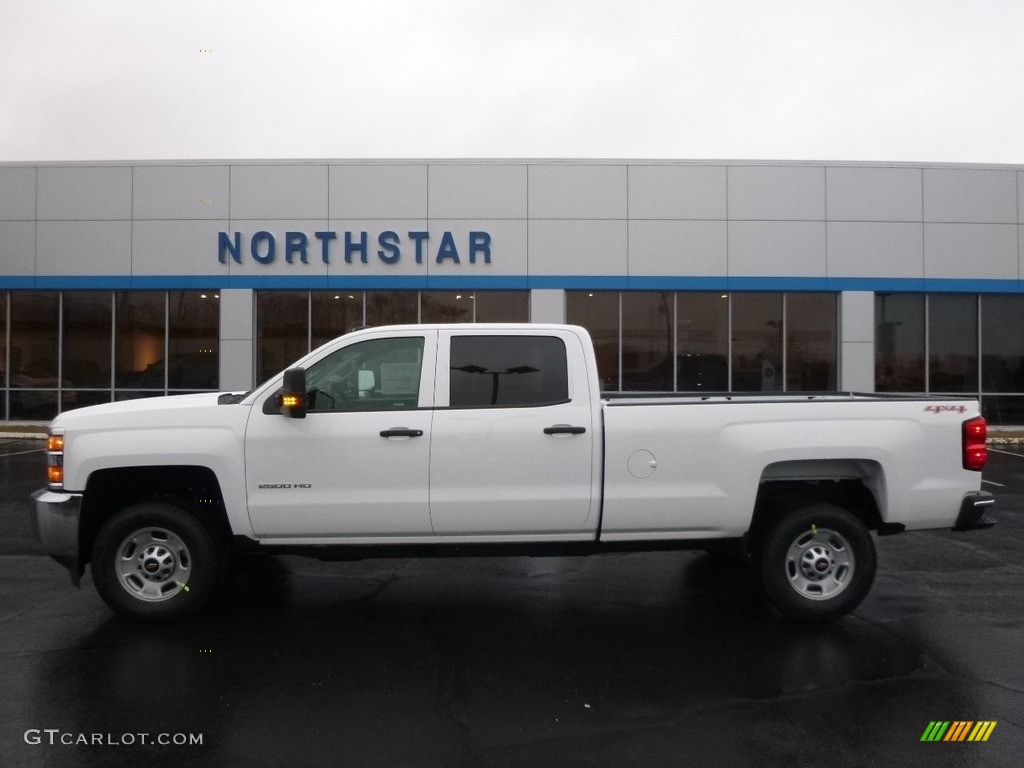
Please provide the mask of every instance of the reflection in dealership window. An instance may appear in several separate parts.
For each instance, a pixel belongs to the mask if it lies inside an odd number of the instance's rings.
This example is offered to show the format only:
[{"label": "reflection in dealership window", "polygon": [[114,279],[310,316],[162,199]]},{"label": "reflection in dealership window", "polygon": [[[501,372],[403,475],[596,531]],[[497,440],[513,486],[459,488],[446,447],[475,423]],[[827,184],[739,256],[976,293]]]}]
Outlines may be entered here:
[{"label": "reflection in dealership window", "polygon": [[620,298],[617,292],[584,291],[566,293],[566,316],[569,323],[579,325],[587,329],[592,339],[596,356],[601,391],[619,391],[619,336]]},{"label": "reflection in dealership window", "polygon": [[937,393],[962,393],[978,391],[978,369],[977,295],[943,295],[928,295],[929,373],[929,391]]},{"label": "reflection in dealership window", "polygon": [[786,358],[786,391],[834,391],[837,387],[837,351],[838,347],[837,330],[837,298],[835,294],[814,294],[786,293],[785,298]]},{"label": "reflection in dealership window", "polygon": [[27,293],[11,292],[10,297],[10,333],[9,356],[10,373],[9,412],[12,419],[49,420],[56,416],[58,409],[59,369],[59,339],[60,295],[55,292],[37,292]]},{"label": "reflection in dealership window", "polygon": [[166,297],[163,292],[143,291],[124,291],[115,293],[115,389],[120,390],[142,390],[151,389],[163,391],[166,386],[165,368],[166,306]]},{"label": "reflection in dealership window", "polygon": [[673,352],[674,298],[671,292],[623,293],[621,300],[622,371],[621,378],[623,391],[674,391]]},{"label": "reflection in dealership window", "polygon": [[594,339],[602,390],[705,392],[744,391],[833,391],[837,383],[838,337],[837,296],[827,293],[624,292],[579,292],[568,292],[566,300],[568,322],[585,326]]},{"label": "reflection in dealership window", "polygon": [[204,292],[178,292],[169,294],[168,375],[168,386],[170,390],[213,390],[219,386],[219,296],[215,291]]},{"label": "reflection in dealership window", "polygon": [[676,390],[683,392],[723,392],[729,390],[728,366],[729,344],[729,295],[717,293],[679,293],[676,298],[677,304],[676,332],[677,336],[677,371]]},{"label": "reflection in dealership window", "polygon": [[732,391],[779,391],[783,390],[782,365],[783,315],[782,295],[775,293],[734,293],[732,300]]}]

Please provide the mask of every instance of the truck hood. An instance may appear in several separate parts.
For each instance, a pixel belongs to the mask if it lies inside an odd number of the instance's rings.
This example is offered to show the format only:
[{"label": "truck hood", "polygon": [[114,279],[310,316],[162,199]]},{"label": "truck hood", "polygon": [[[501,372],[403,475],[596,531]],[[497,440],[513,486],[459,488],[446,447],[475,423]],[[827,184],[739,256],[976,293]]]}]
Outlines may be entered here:
[{"label": "truck hood", "polygon": [[137,399],[85,407],[64,412],[53,421],[51,426],[75,430],[98,428],[108,429],[114,426],[120,427],[203,426],[220,419],[212,415],[222,409],[247,408],[243,406],[218,404],[219,393],[202,393]]}]

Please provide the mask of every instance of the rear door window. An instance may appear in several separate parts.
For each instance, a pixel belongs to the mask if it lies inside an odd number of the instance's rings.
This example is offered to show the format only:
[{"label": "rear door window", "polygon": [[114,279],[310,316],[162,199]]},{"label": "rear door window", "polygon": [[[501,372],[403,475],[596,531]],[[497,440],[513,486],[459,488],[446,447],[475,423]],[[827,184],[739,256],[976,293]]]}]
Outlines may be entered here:
[{"label": "rear door window", "polygon": [[549,405],[568,402],[568,376],[565,344],[560,338],[541,336],[472,336],[454,336],[451,341],[450,408],[492,407],[523,407]]}]

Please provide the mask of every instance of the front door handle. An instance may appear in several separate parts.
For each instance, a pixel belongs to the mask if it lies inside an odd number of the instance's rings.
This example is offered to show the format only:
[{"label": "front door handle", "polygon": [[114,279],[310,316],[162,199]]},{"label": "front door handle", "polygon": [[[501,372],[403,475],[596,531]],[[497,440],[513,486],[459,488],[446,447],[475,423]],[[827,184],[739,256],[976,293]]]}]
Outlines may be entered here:
[{"label": "front door handle", "polygon": [[544,428],[544,434],[548,435],[563,434],[570,434],[574,435],[578,434],[582,434],[586,432],[586,428],[581,426],[575,426],[564,424],[559,424]]},{"label": "front door handle", "polygon": [[385,438],[400,437],[418,437],[424,435],[423,430],[404,428],[390,428],[380,432],[380,436]]}]

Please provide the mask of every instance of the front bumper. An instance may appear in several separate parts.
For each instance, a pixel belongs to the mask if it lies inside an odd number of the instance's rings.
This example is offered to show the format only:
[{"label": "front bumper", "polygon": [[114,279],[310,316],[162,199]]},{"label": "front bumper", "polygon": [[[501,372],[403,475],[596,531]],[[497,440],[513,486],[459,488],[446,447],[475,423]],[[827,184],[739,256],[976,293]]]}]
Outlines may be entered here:
[{"label": "front bumper", "polygon": [[81,494],[54,492],[47,489],[42,489],[31,495],[34,503],[31,515],[33,530],[45,553],[67,568],[74,586],[79,587],[82,573],[79,549],[79,528],[82,498]]},{"label": "front bumper", "polygon": [[964,497],[958,517],[952,530],[958,532],[990,528],[997,522],[984,513],[994,507],[995,499],[991,493],[980,491],[968,494]]}]

